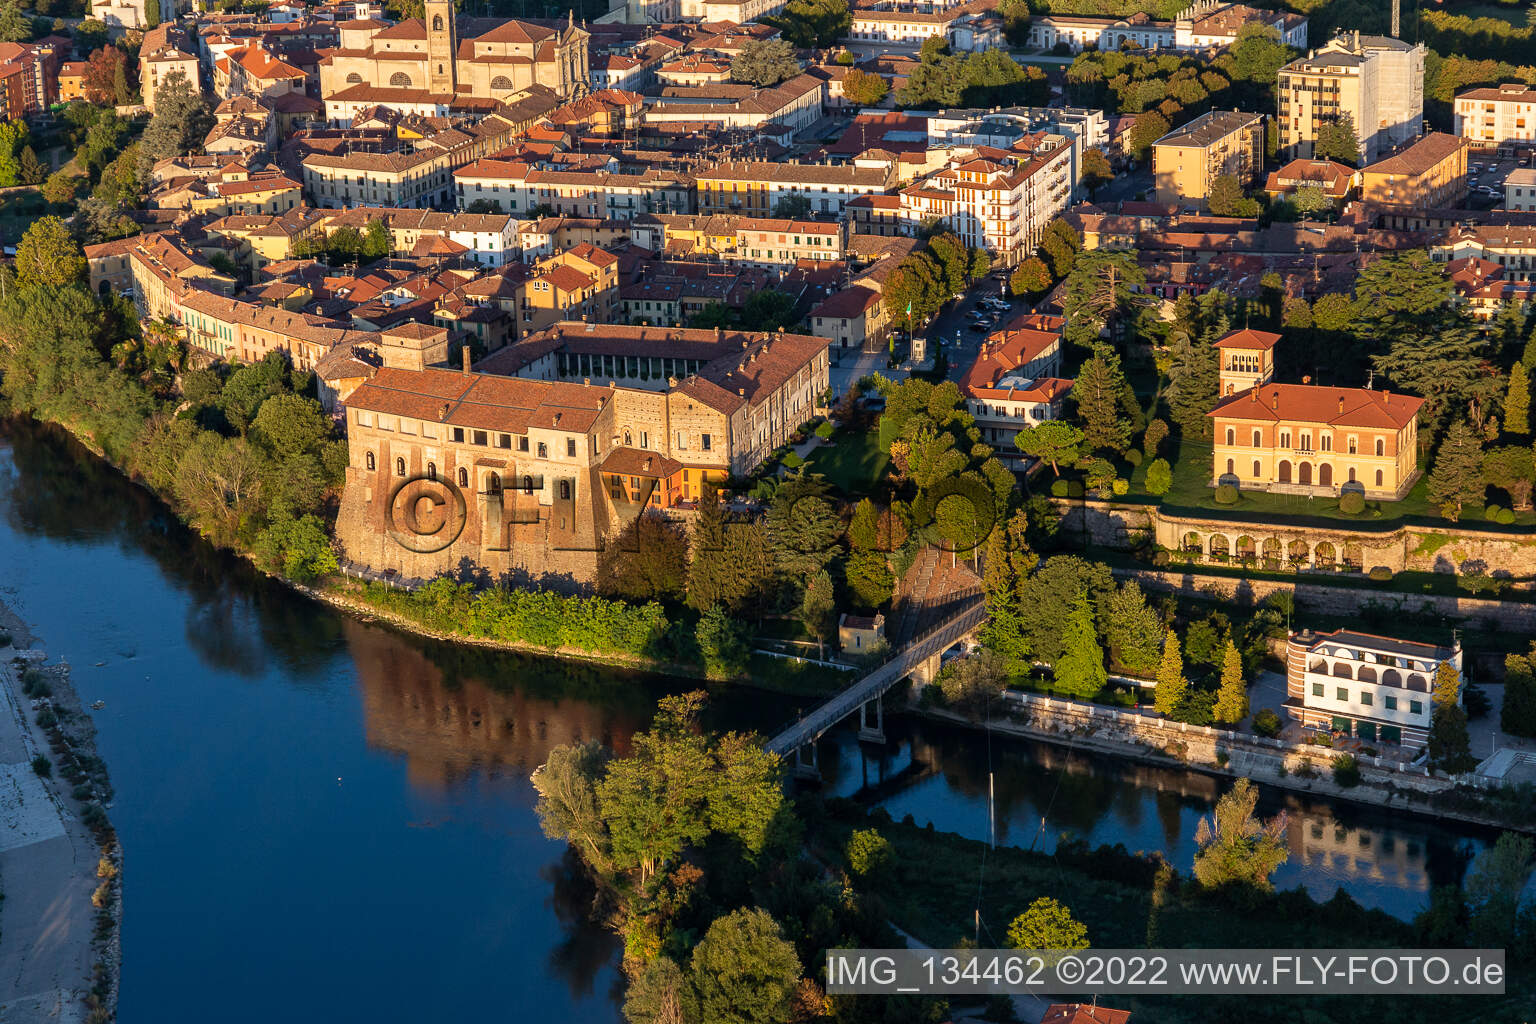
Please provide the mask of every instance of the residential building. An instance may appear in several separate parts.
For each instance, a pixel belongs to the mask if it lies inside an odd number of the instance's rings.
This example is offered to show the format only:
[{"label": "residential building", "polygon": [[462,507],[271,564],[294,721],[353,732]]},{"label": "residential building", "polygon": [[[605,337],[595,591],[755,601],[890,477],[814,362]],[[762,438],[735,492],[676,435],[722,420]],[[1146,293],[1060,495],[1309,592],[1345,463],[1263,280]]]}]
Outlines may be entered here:
[{"label": "residential building", "polygon": [[158,8],[159,21],[163,23],[170,22],[175,18],[174,0],[92,0],[90,7],[90,17],[103,23],[113,35],[132,30],[145,30],[148,26],[148,4],[155,4]]},{"label": "residential building", "polygon": [[1506,177],[1504,185],[1504,205],[1506,210],[1536,212],[1536,168],[1523,167],[1512,170]]},{"label": "residential building", "polygon": [[[1042,133],[1019,140],[1009,151],[980,147],[969,156],[952,158],[951,166],[901,190],[903,222],[913,226],[935,219],[944,223],[968,246],[986,248],[1003,266],[1012,267],[1034,251],[1049,221],[1066,209],[1073,190],[1071,139]],[[855,217],[860,232],[869,232],[869,226]]]},{"label": "residential building", "polygon": [[395,207],[440,207],[452,205],[454,192],[453,171],[506,145],[515,134],[515,125],[496,113],[475,123],[465,123],[407,141],[397,137],[391,140],[362,139],[332,151],[311,153],[302,159],[305,189],[315,206],[341,208],[357,205]]},{"label": "residential building", "polygon": [[1536,86],[1515,82],[1470,90],[1457,95],[1454,100],[1455,132],[1473,146],[1482,149],[1508,148],[1536,143]]},{"label": "residential building", "polygon": [[1392,204],[1400,204],[1429,209],[1455,208],[1467,197],[1468,143],[1463,137],[1441,133],[1430,133],[1397,153],[1361,168],[1361,196],[1364,200]]},{"label": "residential building", "polygon": [[54,45],[58,37],[50,37],[35,43],[0,42],[0,113],[13,120],[46,111],[57,96],[61,54],[67,53],[67,45]]},{"label": "residential building", "polygon": [[565,24],[459,17],[451,0],[427,0],[424,18],[410,18],[389,26],[375,21],[344,22],[339,28],[340,46],[319,61],[321,97],[326,100],[356,85],[392,88],[419,99],[430,97],[447,101],[459,96],[503,101],[534,85],[549,89],[563,99],[577,97],[589,89],[588,31],[575,25],[573,12]]},{"label": "residential building", "polygon": [[617,257],[592,245],[582,245],[544,258],[535,264],[524,282],[517,300],[516,337],[525,337],[564,321],[584,321],[594,323],[611,323],[618,319],[620,301]]},{"label": "residential building", "polygon": [[695,172],[698,214],[739,214],[759,218],[772,216],[781,200],[796,197],[809,201],[809,214],[840,216],[848,202],[861,195],[876,195],[888,192],[893,185],[892,165],[887,162],[863,161],[842,165],[750,161],[720,163]]},{"label": "residential building", "polygon": [[733,87],[725,84],[712,84],[686,88],[670,87],[663,90],[663,96],[649,105],[644,114],[647,125],[685,124],[705,124],[722,129],[751,129],[761,132],[772,126],[789,136],[812,125],[821,118],[827,95],[825,78],[812,74],[802,74],[767,89]]},{"label": "residential building", "polygon": [[845,226],[837,221],[824,221],[743,217],[737,219],[736,240],[731,256],[737,261],[764,268],[788,269],[801,260],[830,261],[842,258],[844,250]]},{"label": "residential building", "polygon": [[1383,390],[1273,383],[1274,351],[1280,335],[1245,328],[1231,333],[1216,342],[1220,363],[1220,398],[1210,414],[1214,424],[1212,485],[1231,484],[1240,488],[1328,496],[1355,489],[1370,499],[1397,500],[1406,494],[1418,477],[1416,418],[1424,399]]},{"label": "residential building", "polygon": [[1280,148],[1291,156],[1311,156],[1321,126],[1347,118],[1354,124],[1361,159],[1368,163],[1418,137],[1422,126],[1425,47],[1382,36],[1362,36],[1358,32],[1338,38],[1279,69],[1277,95]]},{"label": "residential building", "polygon": [[60,64],[58,76],[58,102],[66,104],[76,99],[85,100],[85,77],[87,66],[86,61],[71,61]]},{"label": "residential building", "polygon": [[1295,194],[1298,189],[1309,187],[1321,189],[1325,196],[1337,203],[1346,199],[1359,184],[1359,173],[1346,165],[1326,159],[1296,159],[1287,163],[1276,171],[1269,173],[1264,190],[1273,197]]},{"label": "residential building", "polygon": [[1461,680],[1464,656],[1459,644],[1446,647],[1341,629],[1325,634],[1308,630],[1290,634],[1287,644],[1287,711],[1306,727],[1376,743],[1395,744],[1414,750],[1427,742],[1433,711],[1434,678],[1442,665],[1450,664]]},{"label": "residential building", "polygon": [[1103,1007],[1096,1003],[1090,1004],[1051,1004],[1045,1011],[1041,1024],[1127,1024],[1131,1016],[1130,1012]]},{"label": "residential building", "polygon": [[1157,200],[1164,202],[1198,199],[1203,207],[1215,178],[1232,175],[1245,190],[1255,179],[1263,164],[1265,132],[1263,115],[1234,111],[1209,111],[1157,140],[1153,147],[1154,182]]},{"label": "residential building", "polygon": [[1030,19],[1029,46],[1048,49],[1065,44],[1074,54],[1090,47],[1101,51],[1169,49],[1187,51],[1227,47],[1235,43],[1241,30],[1250,23],[1273,28],[1286,45],[1305,50],[1307,44],[1308,18],[1288,11],[1263,10],[1239,3],[1228,3],[1221,0],[1197,0],[1171,21],[1156,21],[1142,11],[1125,18],[1043,15]]},{"label": "residential building", "polygon": [[1032,313],[1018,318],[1005,329],[991,334],[983,341],[976,358],[961,379],[960,390],[968,411],[974,416],[983,440],[1005,455],[1017,455],[1012,439],[1019,431],[1045,421],[1060,418],[1073,381],[1060,379],[1062,333],[1065,321],[1060,317]]},{"label": "residential building", "polygon": [[880,0],[876,3],[854,5],[848,39],[855,44],[877,44],[883,48],[919,49],[928,38],[938,36],[958,51],[970,52],[1000,43],[1000,24],[978,33],[974,26],[994,13],[996,0],[968,0],[961,2],[916,3],[909,0]]},{"label": "residential building", "polygon": [[889,316],[879,290],[861,285],[855,285],[835,292],[811,310],[807,318],[813,334],[828,340],[834,350],[875,351],[884,344],[889,334]]},{"label": "residential building", "polygon": [[1438,242],[1431,245],[1430,254],[1436,261],[1448,262],[1473,257],[1498,265],[1503,271],[1503,280],[1510,282],[1536,281],[1536,226],[1483,224],[1453,228]]},{"label": "residential building", "polygon": [[680,172],[649,169],[637,174],[625,174],[612,170],[568,170],[539,168],[523,161],[482,159],[453,172],[455,200],[461,210],[482,202],[494,209],[522,215],[539,208],[559,215],[625,220],[647,213],[689,213],[693,207],[693,180]]},{"label": "residential building", "polygon": [[1009,149],[1026,137],[1041,132],[1071,138],[1073,151],[1072,178],[1074,184],[1081,179],[1084,155],[1088,149],[1098,149],[1107,153],[1109,148],[1109,122],[1103,110],[1066,107],[1010,107],[997,109],[940,110],[921,118],[927,130],[926,148],[930,152],[947,149],[983,146],[1000,149]]}]

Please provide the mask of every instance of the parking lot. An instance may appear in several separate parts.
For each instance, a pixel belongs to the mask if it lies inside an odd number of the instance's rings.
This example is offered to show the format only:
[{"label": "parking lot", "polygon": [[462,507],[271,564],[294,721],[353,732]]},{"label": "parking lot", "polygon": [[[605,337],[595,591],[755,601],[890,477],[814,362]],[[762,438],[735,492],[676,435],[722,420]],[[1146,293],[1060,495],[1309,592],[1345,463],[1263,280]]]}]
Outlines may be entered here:
[{"label": "parking lot", "polygon": [[[1502,204],[1504,196],[1504,182],[1509,173],[1522,164],[1513,157],[1502,158],[1474,153],[1469,159],[1468,170],[1469,198],[1468,205],[1474,208],[1485,208]],[[1529,160],[1523,166],[1529,166]]]},{"label": "parking lot", "polygon": [[[942,311],[928,329],[930,344],[937,346],[941,343],[948,362],[948,378],[958,380],[975,359],[982,340],[991,332],[1027,306],[1023,301],[1003,297],[1003,278],[995,273],[974,284],[961,298]],[[990,308],[992,303],[1006,302],[1012,309]]]}]

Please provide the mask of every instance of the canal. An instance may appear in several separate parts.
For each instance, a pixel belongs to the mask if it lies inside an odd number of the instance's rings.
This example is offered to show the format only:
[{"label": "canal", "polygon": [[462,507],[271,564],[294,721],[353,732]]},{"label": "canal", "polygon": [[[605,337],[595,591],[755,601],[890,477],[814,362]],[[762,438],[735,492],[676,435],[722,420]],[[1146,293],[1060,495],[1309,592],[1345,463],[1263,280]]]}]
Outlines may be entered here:
[{"label": "canal", "polygon": [[[590,898],[557,845],[539,832],[529,774],[556,744],[596,738],[622,751],[662,694],[695,684],[584,665],[454,648],[357,621],[292,593],[196,540],[162,507],[54,431],[0,421],[0,594],[35,630],[52,657],[66,660],[83,703],[104,702],[93,714],[117,795],[111,813],[125,852],[121,1020],[126,1024],[207,1020],[263,1022],[281,1018],[399,1021],[474,1019],[617,1020],[618,944],[585,914]],[[1187,872],[1196,824],[1222,787],[1202,774],[1150,769],[926,722],[888,719],[892,742],[884,755],[868,755],[846,731],[828,738],[821,759],[829,791],[850,795],[869,785],[892,815],[987,839],[990,772],[997,842],[1050,850],[1062,833],[1166,854]],[[1486,836],[1385,812],[1299,799],[1269,788],[1264,811],[1288,810],[1292,855],[1275,880],[1326,897],[1341,885],[1362,903],[1408,917],[1426,903],[1430,886],[1454,880]],[[792,715],[795,702],[737,689],[716,695],[711,725],[769,729]]]}]

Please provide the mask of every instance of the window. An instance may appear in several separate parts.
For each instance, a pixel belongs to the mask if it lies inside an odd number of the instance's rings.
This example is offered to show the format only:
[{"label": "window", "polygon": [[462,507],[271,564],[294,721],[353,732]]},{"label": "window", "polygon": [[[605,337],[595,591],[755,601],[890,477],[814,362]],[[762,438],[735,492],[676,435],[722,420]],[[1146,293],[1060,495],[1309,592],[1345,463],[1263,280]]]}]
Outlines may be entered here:
[{"label": "window", "polygon": [[623,442],[626,447],[632,446],[632,435],[630,431],[626,429],[623,435]]},{"label": "window", "polygon": [[483,430],[474,430],[471,435],[473,444],[480,446],[488,446],[489,442],[487,432]]},{"label": "window", "polygon": [[404,458],[396,458],[396,472],[398,476],[403,477],[406,475],[406,464]]},{"label": "window", "polygon": [[1393,711],[1397,710],[1397,697],[1393,695],[1384,695],[1384,710]]},{"label": "window", "polygon": [[1378,437],[1375,442],[1375,452],[1376,456],[1380,457],[1384,456],[1384,439]]},{"label": "window", "polygon": [[458,486],[462,488],[467,488],[469,484],[467,468],[460,467],[457,471],[457,476]]},{"label": "window", "polygon": [[1226,444],[1230,446],[1235,444],[1235,428],[1228,428],[1226,432]]},{"label": "window", "polygon": [[510,449],[512,445],[511,435],[506,433],[502,433],[498,435],[498,441],[497,446],[503,449]]},{"label": "window", "polygon": [[430,481],[436,481],[437,477],[437,470],[434,462],[427,462],[427,479]]},{"label": "window", "polygon": [[569,480],[561,480],[559,483],[559,496],[561,500],[569,500],[571,496],[571,488]]},{"label": "window", "polygon": [[494,471],[489,474],[487,485],[487,489],[489,493],[499,495],[502,491],[502,481],[499,473]]},{"label": "window", "polygon": [[566,444],[567,456],[570,457],[575,457],[577,453],[576,447],[576,442],[574,438],[567,438]]},{"label": "window", "polygon": [[522,452],[529,452],[529,440],[527,436],[520,436],[518,439],[518,450]]},{"label": "window", "polygon": [[1375,486],[1379,488],[1383,486],[1384,475],[1382,470],[1378,469],[1375,473]]},{"label": "window", "polygon": [[376,468],[376,460],[373,452],[367,452],[365,455],[365,466],[368,471],[374,471]]},{"label": "window", "polygon": [[451,440],[457,443],[463,443],[464,439],[464,432],[462,428],[456,427],[451,429],[450,434]]},{"label": "window", "polygon": [[1361,691],[1359,704],[1369,707],[1373,705],[1373,696],[1371,692],[1367,691]]},{"label": "window", "polygon": [[1322,435],[1320,439],[1320,444],[1321,450],[1327,452],[1332,450],[1332,435]]},{"label": "window", "polygon": [[643,449],[648,449],[648,432],[642,431],[640,435],[640,447]]},{"label": "window", "polygon": [[1414,715],[1420,715],[1423,711],[1423,705],[1421,701],[1413,700],[1410,703],[1410,713]]},{"label": "window", "polygon": [[1349,689],[1342,687],[1338,687],[1336,690],[1336,697],[1338,700],[1347,702],[1349,699]]},{"label": "window", "polygon": [[1313,696],[1318,697],[1324,696],[1325,686],[1321,683],[1312,683],[1312,692]]},{"label": "window", "polygon": [[537,457],[541,459],[547,459],[548,455],[547,444],[544,442],[539,442],[537,446]]},{"label": "window", "polygon": [[523,480],[523,489],[526,494],[534,494],[534,482],[531,475],[524,475]]},{"label": "window", "polygon": [[706,433],[701,435],[701,446],[702,450],[707,451],[711,450],[712,442],[712,438],[710,434]]}]

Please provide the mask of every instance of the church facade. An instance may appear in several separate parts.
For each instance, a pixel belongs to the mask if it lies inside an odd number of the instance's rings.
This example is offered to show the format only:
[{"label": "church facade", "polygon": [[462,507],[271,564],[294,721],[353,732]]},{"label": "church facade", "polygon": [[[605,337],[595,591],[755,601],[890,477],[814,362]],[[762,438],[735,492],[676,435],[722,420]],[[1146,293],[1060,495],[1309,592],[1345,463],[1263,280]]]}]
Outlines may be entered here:
[{"label": "church facade", "polygon": [[386,90],[398,100],[402,90],[427,98],[506,100],[533,85],[545,86],[564,99],[578,98],[588,90],[588,32],[574,23],[573,15],[564,22],[456,17],[452,0],[425,0],[425,17],[391,25],[375,20],[351,21],[340,26],[340,47],[323,59],[320,66],[321,97],[328,99],[350,94],[365,99],[370,90]]}]

